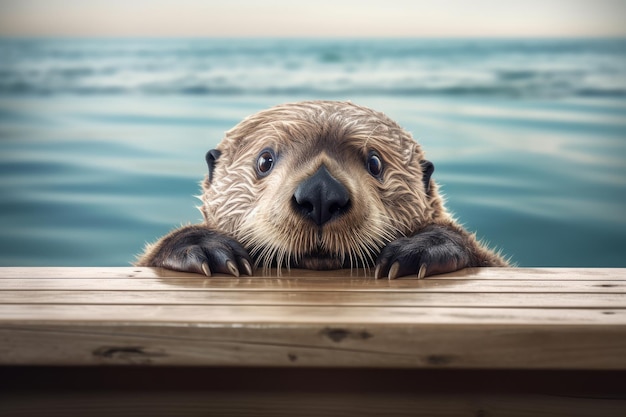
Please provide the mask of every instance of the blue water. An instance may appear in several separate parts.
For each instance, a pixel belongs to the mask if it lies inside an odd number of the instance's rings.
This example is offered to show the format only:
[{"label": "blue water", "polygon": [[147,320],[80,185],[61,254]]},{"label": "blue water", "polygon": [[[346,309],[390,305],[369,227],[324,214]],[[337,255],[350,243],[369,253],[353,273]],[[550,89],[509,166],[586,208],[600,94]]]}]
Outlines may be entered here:
[{"label": "blue water", "polygon": [[144,245],[176,226],[200,221],[198,184],[206,171],[203,154],[218,143],[224,132],[250,113],[279,103],[307,99],[350,100],[383,111],[413,133],[437,168],[433,177],[441,184],[449,208],[464,225],[521,266],[626,266],[626,40],[286,40],[136,39],[82,40],[0,39],[0,265],[44,266],[49,265],[105,266],[128,265]]}]

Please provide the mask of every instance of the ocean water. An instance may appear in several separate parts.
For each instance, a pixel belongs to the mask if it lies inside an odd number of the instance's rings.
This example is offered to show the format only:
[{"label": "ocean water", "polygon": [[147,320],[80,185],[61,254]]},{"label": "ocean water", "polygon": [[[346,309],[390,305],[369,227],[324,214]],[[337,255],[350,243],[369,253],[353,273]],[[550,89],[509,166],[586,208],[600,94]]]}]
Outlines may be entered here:
[{"label": "ocean water", "polygon": [[220,141],[223,133],[247,115],[276,104],[307,99],[349,100],[383,111],[413,133],[436,168],[434,176],[446,196],[448,209],[469,229],[511,258],[518,266],[626,266],[626,40],[429,40],[131,39],[0,39],[0,266],[126,266],[144,246],[178,225],[201,221],[196,195],[206,170],[203,155]]}]

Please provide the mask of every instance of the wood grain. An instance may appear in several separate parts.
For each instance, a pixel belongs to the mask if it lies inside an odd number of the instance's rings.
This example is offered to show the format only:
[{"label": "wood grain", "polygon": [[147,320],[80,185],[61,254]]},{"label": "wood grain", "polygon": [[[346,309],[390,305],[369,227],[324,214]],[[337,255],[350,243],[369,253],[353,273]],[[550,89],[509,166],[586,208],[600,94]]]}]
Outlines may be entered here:
[{"label": "wood grain", "polygon": [[442,307],[467,307],[536,308],[621,309],[626,308],[626,295],[619,293],[506,293],[506,297],[501,293],[461,292],[380,291],[324,291],[288,290],[284,291],[258,290],[224,291],[220,290],[206,291],[188,290],[166,291],[155,290],[79,291],[71,290],[8,290],[0,291],[0,304],[103,305],[187,305],[206,306],[210,305],[261,306],[347,306]]},{"label": "wood grain", "polygon": [[226,278],[222,277],[208,278],[199,276],[192,278],[150,278],[138,279],[74,278],[70,279],[58,278],[38,278],[26,279],[4,278],[0,279],[0,291],[9,290],[65,290],[86,291],[186,291],[190,290],[201,291],[322,291],[345,292],[371,291],[375,292],[394,291],[424,292],[487,293],[582,293],[586,294],[601,293],[626,294],[626,281],[617,280],[587,281],[578,280],[574,281],[553,280],[536,281],[447,279],[401,280],[383,280],[346,278],[342,279],[296,278],[288,279],[266,278]]},{"label": "wood grain", "polygon": [[[580,280],[626,280],[626,269],[622,268],[467,268],[456,272],[434,276],[427,279],[457,279],[461,278],[475,280],[548,280],[552,281],[561,280],[569,281]],[[131,267],[117,267],[113,268],[91,267],[0,267],[0,276],[4,278],[62,278],[66,279],[81,278],[95,279],[99,278],[116,279],[139,278],[203,278],[202,275],[180,272],[159,268]],[[311,278],[329,280],[351,278],[373,278],[373,271],[368,271],[361,269],[345,269],[329,271],[319,271],[299,269],[283,270],[279,273],[275,270],[265,271],[256,269],[255,277],[294,279]],[[397,281],[413,280],[413,277],[405,277]],[[216,274],[216,277],[228,277],[222,274]]]},{"label": "wood grain", "polygon": [[246,324],[170,322],[125,322],[102,321],[65,323],[27,322],[17,325],[0,325],[0,358],[3,365],[160,365],[330,367],[473,369],[547,369],[609,370],[626,369],[626,341],[620,328],[608,325],[599,326],[579,325],[555,326],[546,325],[520,326],[505,324],[405,325],[401,324],[361,323],[348,324],[308,323],[292,324],[260,323]]},{"label": "wood grain", "polygon": [[139,322],[178,323],[261,324],[296,325],[305,323],[350,324],[355,323],[425,325],[488,324],[527,325],[626,325],[626,309],[574,309],[534,308],[423,307],[367,306],[291,306],[225,305],[192,306],[182,305],[62,305],[37,304],[25,305],[18,304],[0,305],[0,326],[4,323],[27,322],[35,323],[58,322],[76,323],[95,322],[135,323]]},{"label": "wood grain", "polygon": [[267,272],[251,277],[203,276],[149,268],[0,268],[0,405],[0,416],[131,416],[206,416],[382,415],[391,416],[626,416],[626,269],[504,268],[469,269],[425,279],[374,280],[369,270]]},{"label": "wood grain", "polygon": [[[433,276],[427,279],[457,279],[461,278],[475,280],[491,279],[502,280],[552,281],[563,280],[568,281],[617,280],[626,281],[626,268],[467,268],[451,273]],[[113,268],[99,267],[0,267],[0,277],[7,278],[99,278],[115,279],[138,278],[204,278],[203,275],[175,271],[161,268],[117,267]],[[257,269],[254,277],[265,278],[294,279],[309,278],[332,280],[350,278],[373,278],[373,271],[360,269],[343,269],[328,271],[318,271],[303,269],[282,270],[280,274],[275,270],[264,271]],[[408,276],[397,281],[413,280],[416,278]],[[229,276],[222,274],[218,274],[214,276],[224,278]]]},{"label": "wood grain", "polygon": [[359,367],[489,369],[626,369],[626,269],[524,269],[502,268],[471,269],[427,279],[375,280],[359,271],[313,271],[293,270],[281,276],[229,277],[207,277],[149,268],[0,268],[0,365],[98,365],[107,364],[326,367]]}]

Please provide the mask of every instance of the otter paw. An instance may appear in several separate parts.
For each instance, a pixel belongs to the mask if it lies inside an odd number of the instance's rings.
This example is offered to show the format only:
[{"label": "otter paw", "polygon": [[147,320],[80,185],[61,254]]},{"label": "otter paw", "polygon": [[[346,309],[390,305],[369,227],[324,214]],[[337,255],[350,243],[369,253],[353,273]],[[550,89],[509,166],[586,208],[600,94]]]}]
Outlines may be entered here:
[{"label": "otter paw", "polygon": [[223,273],[233,275],[237,277],[242,273],[252,275],[251,260],[246,250],[235,240],[219,233],[199,226],[189,226],[177,230],[166,236],[157,243],[149,260],[145,262],[149,266],[156,266],[179,271],[199,273],[210,277],[214,273]]},{"label": "otter paw", "polygon": [[455,271],[469,266],[471,256],[463,242],[462,237],[452,230],[438,226],[409,237],[403,237],[389,243],[381,252],[376,261],[375,280],[384,277],[392,279],[408,275],[417,275],[418,280],[427,276]]}]

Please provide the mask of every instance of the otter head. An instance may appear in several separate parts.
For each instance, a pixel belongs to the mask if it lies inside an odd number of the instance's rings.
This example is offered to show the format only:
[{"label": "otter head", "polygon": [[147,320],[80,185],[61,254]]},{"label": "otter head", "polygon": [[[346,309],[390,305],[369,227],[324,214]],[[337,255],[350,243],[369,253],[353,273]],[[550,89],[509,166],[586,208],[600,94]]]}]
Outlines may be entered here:
[{"label": "otter head", "polygon": [[434,166],[424,159],[421,148],[407,132],[383,114],[350,103],[321,101],[281,105],[252,115],[227,132],[221,143],[207,154],[209,172],[203,184],[202,211],[208,225],[233,237],[246,247],[259,267],[301,267],[311,269],[332,269],[346,267],[368,267],[373,265],[377,254],[386,243],[419,230],[422,224],[428,224],[444,213],[436,188],[430,177]]}]

